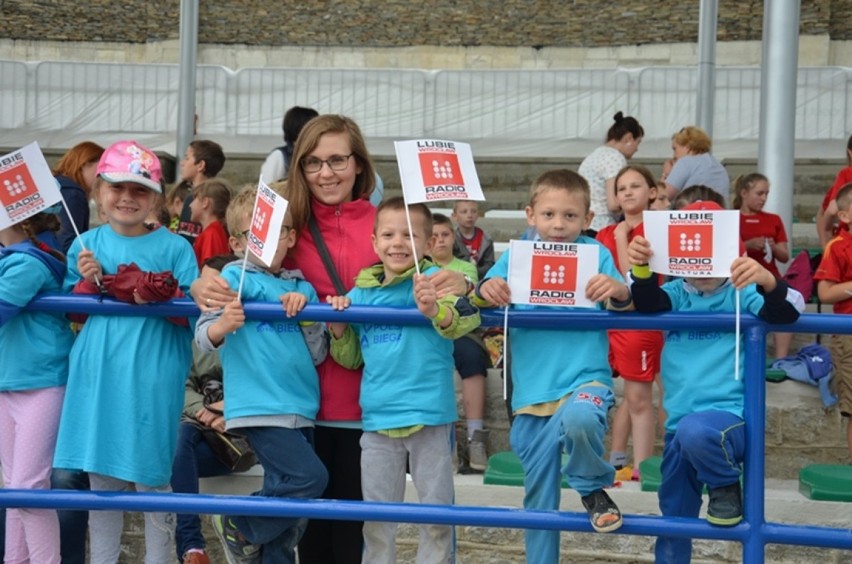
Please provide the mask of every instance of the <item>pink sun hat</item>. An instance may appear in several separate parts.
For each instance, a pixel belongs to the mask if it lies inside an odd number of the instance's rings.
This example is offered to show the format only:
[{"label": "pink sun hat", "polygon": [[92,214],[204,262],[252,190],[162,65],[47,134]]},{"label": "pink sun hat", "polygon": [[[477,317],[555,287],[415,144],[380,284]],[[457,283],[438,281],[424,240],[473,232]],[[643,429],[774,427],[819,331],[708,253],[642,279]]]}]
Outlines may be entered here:
[{"label": "pink sun hat", "polygon": [[111,183],[130,182],[140,184],[157,193],[162,193],[161,181],[162,173],[160,162],[157,156],[149,149],[134,141],[119,141],[109,146],[102,155],[97,166],[97,175]]}]

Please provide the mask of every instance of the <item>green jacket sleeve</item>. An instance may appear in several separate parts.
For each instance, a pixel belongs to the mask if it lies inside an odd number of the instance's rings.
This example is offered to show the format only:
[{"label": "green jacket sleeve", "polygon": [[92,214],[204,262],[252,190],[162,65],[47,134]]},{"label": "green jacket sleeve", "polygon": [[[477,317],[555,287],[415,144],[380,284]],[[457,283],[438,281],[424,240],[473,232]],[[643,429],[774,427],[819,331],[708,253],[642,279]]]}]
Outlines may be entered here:
[{"label": "green jacket sleeve", "polygon": [[455,339],[461,337],[479,327],[481,323],[481,319],[479,311],[475,306],[473,306],[468,298],[449,295],[439,299],[438,303],[447,307],[453,312],[453,319],[449,326],[441,328],[437,322],[433,320],[433,326],[441,336],[450,339]]},{"label": "green jacket sleeve", "polygon": [[352,369],[356,369],[363,365],[363,360],[358,337],[351,325],[347,325],[345,332],[340,339],[336,339],[332,333],[330,351],[332,357],[337,363],[346,368]]}]

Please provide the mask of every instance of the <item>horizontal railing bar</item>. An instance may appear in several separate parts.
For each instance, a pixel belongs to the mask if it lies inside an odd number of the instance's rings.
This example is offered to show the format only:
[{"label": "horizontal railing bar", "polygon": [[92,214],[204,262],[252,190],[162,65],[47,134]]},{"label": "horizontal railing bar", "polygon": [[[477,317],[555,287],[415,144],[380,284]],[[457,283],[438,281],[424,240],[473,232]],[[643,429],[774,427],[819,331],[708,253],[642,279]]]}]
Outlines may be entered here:
[{"label": "horizontal railing bar", "polygon": [[[576,309],[571,311],[549,310],[513,310],[509,312],[509,325],[513,327],[579,329],[601,328],[679,330],[717,330],[734,331],[735,315],[728,313],[696,314],[679,312],[648,315],[621,312],[581,311]],[[140,306],[89,295],[41,295],[26,307],[32,311],[67,312],[104,315],[194,317],[200,315],[197,306],[189,299],[178,299],[163,303]],[[293,319],[312,321],[340,321],[358,323],[392,323],[404,325],[425,325],[430,322],[417,310],[412,308],[353,306],[344,311],[336,311],[326,304],[308,304],[302,312]],[[796,323],[788,325],[772,325],[772,331],[816,333],[852,334],[852,325],[847,316],[831,314],[803,314]],[[243,305],[248,319],[270,321],[283,319],[283,307],[277,302],[248,302]],[[482,309],[483,326],[503,326],[503,309]],[[749,312],[741,315],[741,326],[743,330],[757,325],[770,327]]]},{"label": "horizontal railing bar", "polygon": [[[468,506],[445,506],[415,503],[386,503],[359,501],[287,499],[250,496],[223,496],[215,495],[115,492],[89,492],[65,490],[0,490],[0,507],[21,507],[84,510],[123,510],[147,512],[174,512],[178,513],[248,515],[264,517],[300,517],[312,519],[358,520],[479,526],[485,527],[593,532],[587,513],[555,511],[527,510],[519,508]],[[626,514],[619,534],[657,536],[663,523],[669,536],[735,541],[741,541],[750,534],[750,526],[745,523],[729,528],[712,527],[705,520]]]}]

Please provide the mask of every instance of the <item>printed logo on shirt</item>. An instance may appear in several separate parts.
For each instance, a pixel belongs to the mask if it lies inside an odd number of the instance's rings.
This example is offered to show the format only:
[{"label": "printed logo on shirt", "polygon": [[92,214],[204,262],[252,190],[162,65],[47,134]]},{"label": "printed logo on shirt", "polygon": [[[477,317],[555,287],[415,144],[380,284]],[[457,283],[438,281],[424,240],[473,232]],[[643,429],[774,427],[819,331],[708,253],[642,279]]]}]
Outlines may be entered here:
[{"label": "printed logo on shirt", "polygon": [[362,349],[367,348],[372,345],[383,345],[395,343],[401,340],[402,332],[402,326],[394,325],[363,325],[361,337],[359,341]]},{"label": "printed logo on shirt", "polygon": [[11,220],[34,209],[43,207],[42,199],[24,161],[20,162],[0,171],[0,200]]}]

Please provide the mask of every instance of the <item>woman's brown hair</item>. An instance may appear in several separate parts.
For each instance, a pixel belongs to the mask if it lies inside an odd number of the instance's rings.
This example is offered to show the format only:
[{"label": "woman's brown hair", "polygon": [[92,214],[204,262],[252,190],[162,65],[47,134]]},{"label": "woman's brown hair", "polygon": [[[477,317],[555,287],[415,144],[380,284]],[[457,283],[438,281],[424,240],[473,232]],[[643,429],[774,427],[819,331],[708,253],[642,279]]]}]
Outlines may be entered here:
[{"label": "woman's brown hair", "polygon": [[361,171],[356,177],[352,192],[352,200],[369,199],[375,185],[375,170],[360,129],[352,119],[341,115],[325,114],[311,119],[301,131],[294,147],[290,171],[287,180],[287,193],[289,197],[289,209],[292,213],[293,227],[298,234],[308,222],[311,214],[311,192],[304,172],[301,167],[302,159],[316,149],[323,135],[331,133],[347,133],[350,143],[350,149],[357,164],[361,167]]}]

